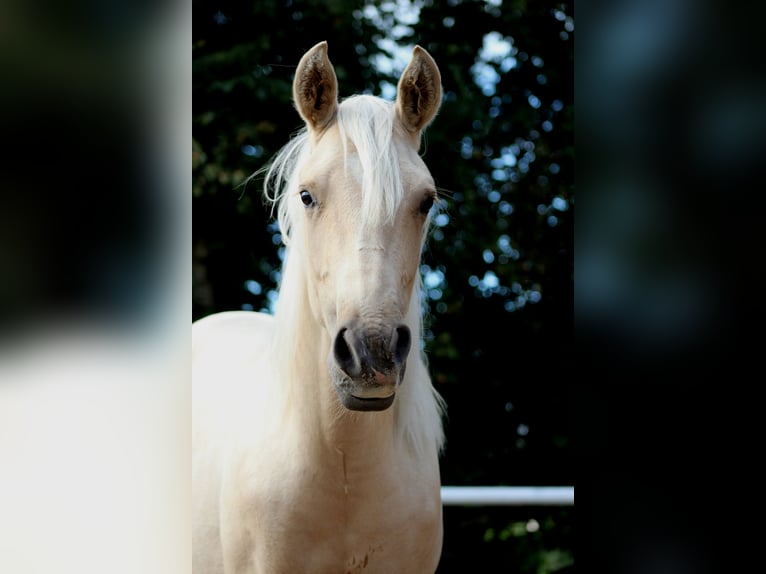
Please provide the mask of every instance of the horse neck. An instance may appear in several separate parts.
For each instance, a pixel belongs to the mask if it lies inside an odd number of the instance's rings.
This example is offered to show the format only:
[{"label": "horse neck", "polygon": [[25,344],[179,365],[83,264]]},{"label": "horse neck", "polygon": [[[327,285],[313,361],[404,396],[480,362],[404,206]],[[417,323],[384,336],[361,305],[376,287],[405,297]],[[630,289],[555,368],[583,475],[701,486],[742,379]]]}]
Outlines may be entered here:
[{"label": "horse neck", "polygon": [[310,308],[301,269],[286,268],[280,300],[291,301],[278,317],[277,345],[281,347],[280,387],[286,391],[285,400],[284,419],[292,430],[295,441],[319,457],[341,453],[362,465],[367,461],[385,461],[395,448],[397,438],[395,408],[377,412],[356,412],[345,409],[340,403],[328,370],[327,359],[332,342],[326,330],[315,318]]}]

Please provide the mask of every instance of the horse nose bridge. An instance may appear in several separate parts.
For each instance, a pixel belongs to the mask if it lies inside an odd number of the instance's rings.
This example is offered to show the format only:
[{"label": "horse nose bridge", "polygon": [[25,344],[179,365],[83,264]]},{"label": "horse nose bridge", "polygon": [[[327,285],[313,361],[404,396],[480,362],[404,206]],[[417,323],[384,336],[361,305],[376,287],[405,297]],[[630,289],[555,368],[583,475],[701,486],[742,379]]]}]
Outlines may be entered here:
[{"label": "horse nose bridge", "polygon": [[395,308],[400,295],[397,289],[395,274],[396,262],[391,259],[389,251],[378,243],[357,243],[349,246],[338,259],[336,265],[337,278],[336,283],[336,293],[339,316],[349,318],[371,313],[369,306],[374,305],[381,313],[390,307]]},{"label": "horse nose bridge", "polygon": [[399,232],[390,226],[385,226],[385,230],[370,231],[359,236],[355,242],[353,258],[358,275],[360,284],[363,284],[366,290],[386,290],[397,284],[397,271],[401,268],[403,263],[400,253],[401,249],[398,244],[401,240]]}]

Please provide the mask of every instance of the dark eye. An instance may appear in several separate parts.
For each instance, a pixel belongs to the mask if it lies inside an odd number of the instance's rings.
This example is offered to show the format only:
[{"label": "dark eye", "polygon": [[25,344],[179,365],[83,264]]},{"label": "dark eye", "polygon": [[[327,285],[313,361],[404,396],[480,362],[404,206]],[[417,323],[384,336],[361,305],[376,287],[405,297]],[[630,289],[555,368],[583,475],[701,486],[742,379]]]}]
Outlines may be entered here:
[{"label": "dark eye", "polygon": [[301,190],[299,195],[301,200],[303,204],[307,207],[313,206],[315,203],[315,199],[309,191],[305,190]]},{"label": "dark eye", "polygon": [[420,205],[419,210],[422,215],[427,215],[431,209],[434,203],[434,196],[430,195],[423,199]]}]

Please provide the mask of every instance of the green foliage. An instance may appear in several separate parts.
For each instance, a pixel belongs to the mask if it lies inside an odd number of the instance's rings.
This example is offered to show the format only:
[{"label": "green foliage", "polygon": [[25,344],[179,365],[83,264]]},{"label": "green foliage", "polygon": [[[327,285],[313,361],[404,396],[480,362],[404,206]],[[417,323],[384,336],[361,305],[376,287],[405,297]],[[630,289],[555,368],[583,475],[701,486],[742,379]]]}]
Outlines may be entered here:
[{"label": "green foliage", "polygon": [[448,507],[445,511],[445,547],[438,573],[445,574],[472,572],[496,572],[526,574],[570,573],[574,563],[571,511],[563,509],[545,509],[493,508],[480,510],[468,508]]}]

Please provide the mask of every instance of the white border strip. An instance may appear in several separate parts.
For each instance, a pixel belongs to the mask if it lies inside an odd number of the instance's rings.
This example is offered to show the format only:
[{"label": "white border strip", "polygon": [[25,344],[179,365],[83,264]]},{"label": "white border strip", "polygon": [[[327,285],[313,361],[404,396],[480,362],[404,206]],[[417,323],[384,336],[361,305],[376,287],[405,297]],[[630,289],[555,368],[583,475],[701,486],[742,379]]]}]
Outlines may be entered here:
[{"label": "white border strip", "polygon": [[574,487],[541,487],[453,486],[441,486],[442,505],[460,506],[574,506]]}]

